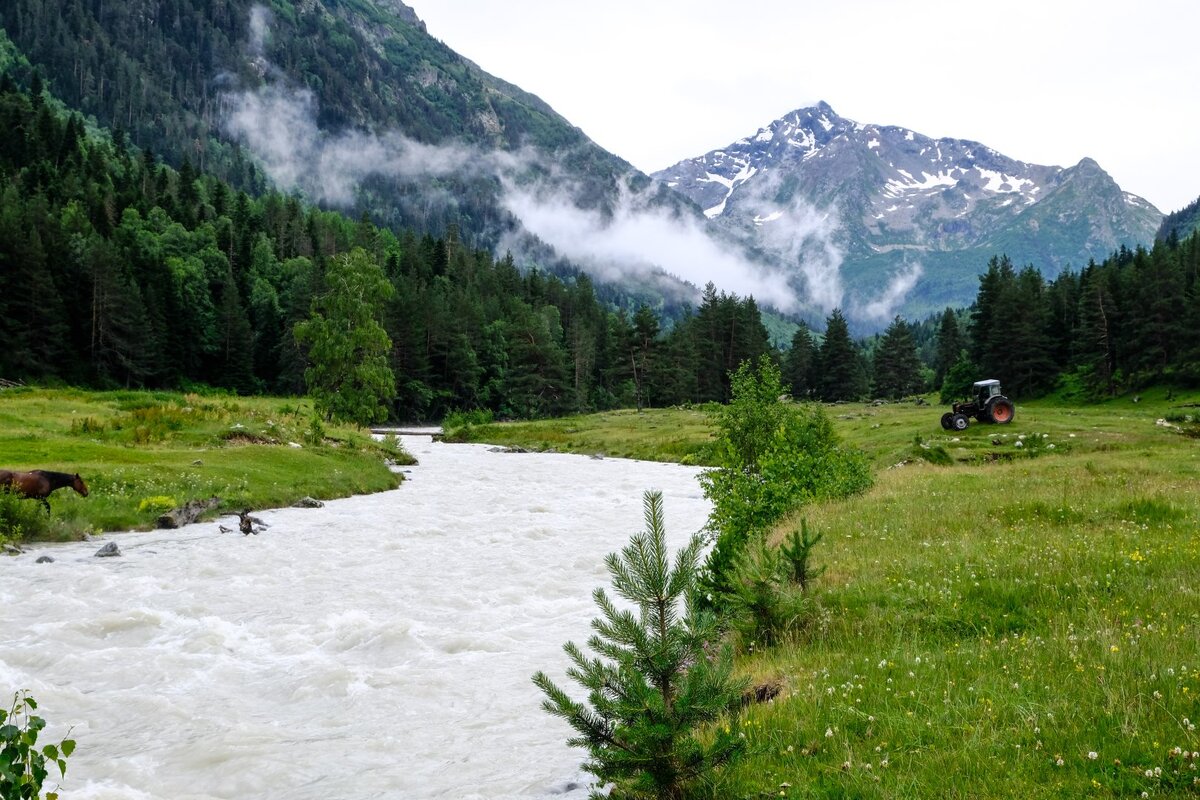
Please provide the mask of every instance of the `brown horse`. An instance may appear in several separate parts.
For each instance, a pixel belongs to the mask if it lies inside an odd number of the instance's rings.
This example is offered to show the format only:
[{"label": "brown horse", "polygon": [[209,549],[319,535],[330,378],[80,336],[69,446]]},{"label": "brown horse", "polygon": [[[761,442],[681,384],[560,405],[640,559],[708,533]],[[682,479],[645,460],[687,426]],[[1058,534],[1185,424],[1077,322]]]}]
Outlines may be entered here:
[{"label": "brown horse", "polygon": [[0,470],[0,489],[5,489],[22,497],[39,500],[49,514],[50,508],[47,497],[58,489],[69,486],[85,498],[89,492],[85,483],[78,473],[72,474],[43,470],[36,470],[25,472]]}]

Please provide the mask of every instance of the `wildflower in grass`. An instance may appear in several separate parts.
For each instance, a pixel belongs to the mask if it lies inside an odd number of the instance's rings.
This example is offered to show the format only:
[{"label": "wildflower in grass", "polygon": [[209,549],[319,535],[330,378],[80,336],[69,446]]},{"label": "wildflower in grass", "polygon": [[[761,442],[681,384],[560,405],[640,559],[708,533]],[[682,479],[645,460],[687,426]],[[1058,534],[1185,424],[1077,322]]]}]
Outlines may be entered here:
[{"label": "wildflower in grass", "polygon": [[1098,760],[1098,753],[1095,751],[1089,751],[1087,754],[1087,758],[1090,760]]}]

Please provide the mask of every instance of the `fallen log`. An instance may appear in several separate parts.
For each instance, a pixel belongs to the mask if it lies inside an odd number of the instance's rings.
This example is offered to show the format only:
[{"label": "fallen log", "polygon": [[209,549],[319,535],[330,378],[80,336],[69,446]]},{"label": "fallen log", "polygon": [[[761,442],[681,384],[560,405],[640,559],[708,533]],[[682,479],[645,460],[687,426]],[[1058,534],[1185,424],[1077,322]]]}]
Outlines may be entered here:
[{"label": "fallen log", "polygon": [[191,500],[179,507],[160,515],[157,519],[157,527],[161,529],[175,529],[194,522],[205,513],[218,507],[220,503],[220,498],[212,497],[205,500]]}]

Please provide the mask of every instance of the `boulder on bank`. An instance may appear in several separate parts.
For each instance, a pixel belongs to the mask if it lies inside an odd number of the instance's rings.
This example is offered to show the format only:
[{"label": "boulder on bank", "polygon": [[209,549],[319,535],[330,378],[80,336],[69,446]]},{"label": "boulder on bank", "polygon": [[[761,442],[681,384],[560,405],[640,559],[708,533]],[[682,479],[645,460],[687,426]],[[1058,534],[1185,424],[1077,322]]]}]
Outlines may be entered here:
[{"label": "boulder on bank", "polygon": [[205,500],[190,500],[182,506],[160,515],[157,520],[157,527],[161,529],[175,529],[194,522],[205,513],[218,507],[221,500],[215,496]]},{"label": "boulder on bank", "polygon": [[294,507],[301,508],[321,508],[325,505],[323,502],[309,496],[306,496],[294,503]]}]

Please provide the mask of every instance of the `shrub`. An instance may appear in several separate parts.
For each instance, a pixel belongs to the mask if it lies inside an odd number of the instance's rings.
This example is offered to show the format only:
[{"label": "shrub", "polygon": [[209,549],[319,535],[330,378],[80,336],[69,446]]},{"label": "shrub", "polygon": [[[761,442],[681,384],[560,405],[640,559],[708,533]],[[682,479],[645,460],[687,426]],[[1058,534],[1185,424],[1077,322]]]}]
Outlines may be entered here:
[{"label": "shrub", "polygon": [[868,461],[861,452],[841,447],[831,422],[818,406],[788,406],[768,446],[758,459],[758,472],[740,465],[728,465],[703,473],[700,484],[713,505],[707,527],[715,537],[715,543],[707,561],[703,584],[706,596],[711,595],[715,604],[730,590],[729,574],[744,543],[753,535],[763,533],[786,515],[808,503],[823,499],[845,497],[865,490],[872,483]]},{"label": "shrub", "polygon": [[158,495],[143,498],[138,505],[138,512],[143,513],[148,510],[154,513],[165,512],[177,507],[179,505],[174,497]]},{"label": "shrub", "polygon": [[[30,713],[38,708],[35,699],[22,692],[14,695],[13,703],[7,711],[0,707],[0,800],[28,800],[41,797],[41,790],[48,774],[46,760],[58,768],[60,778],[65,776],[66,760],[75,749],[75,741],[66,738],[58,744],[47,744],[40,748],[35,747],[38,736],[45,726],[45,720]],[[46,800],[57,800],[58,795],[55,791],[45,794]]]},{"label": "shrub", "polygon": [[326,430],[319,416],[314,414],[310,419],[310,423],[304,434],[304,439],[307,444],[311,446],[320,446],[324,445],[326,436]]},{"label": "shrub", "polygon": [[621,552],[605,558],[617,595],[633,604],[637,612],[617,608],[602,588],[592,594],[603,616],[591,623],[595,633],[587,643],[600,657],[590,659],[572,642],[563,646],[574,666],[566,673],[588,691],[587,703],[575,701],[540,671],[532,679],[545,694],[544,710],[567,721],[577,733],[567,744],[587,748],[589,759],[583,766],[603,783],[614,783],[611,798],[682,798],[686,789],[741,752],[744,741],[728,726],[710,726],[700,738],[695,733],[740,703],[743,684],[732,677],[732,655],[728,648],[717,649],[716,618],[692,603],[697,561],[703,542],[696,535],[676,556],[672,570],[666,546],[661,493],[647,492],[644,498],[646,531],[635,535]]},{"label": "shrub", "polygon": [[455,410],[448,413],[443,420],[442,425],[443,430],[448,432],[454,430],[471,426],[488,424],[494,421],[494,415],[492,411],[485,409],[476,409],[472,410]]},{"label": "shrub", "polygon": [[37,502],[25,499],[5,488],[0,488],[0,544],[11,542],[18,542],[34,538],[43,538],[51,526],[51,519]]}]

